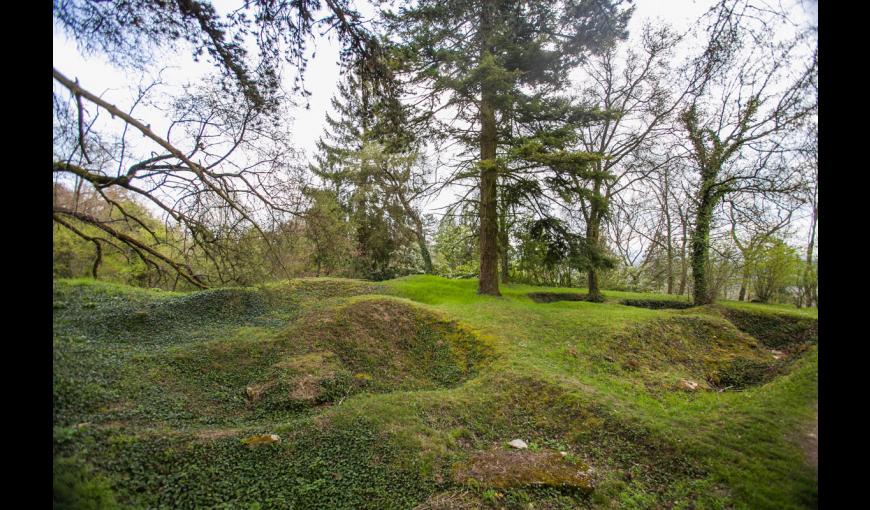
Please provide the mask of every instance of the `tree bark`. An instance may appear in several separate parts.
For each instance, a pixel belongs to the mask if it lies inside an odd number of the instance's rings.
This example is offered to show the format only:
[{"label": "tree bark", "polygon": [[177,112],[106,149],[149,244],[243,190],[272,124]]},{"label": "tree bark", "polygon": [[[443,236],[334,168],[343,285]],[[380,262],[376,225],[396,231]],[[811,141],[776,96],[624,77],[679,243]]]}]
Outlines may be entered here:
[{"label": "tree bark", "polygon": [[818,298],[816,290],[813,266],[812,267],[816,224],[818,215],[818,208],[817,203],[814,199],[813,210],[813,214],[811,219],[810,232],[806,255],[806,265],[803,277],[804,281],[804,298],[808,307],[813,306],[814,302],[818,307]]},{"label": "tree bark", "polygon": [[[498,257],[497,192],[497,173],[496,162],[497,134],[494,101],[495,92],[484,77],[482,84],[480,111],[481,130],[480,135],[480,202],[479,207],[480,229],[479,235],[480,251],[480,262],[478,294],[500,296],[497,261]],[[480,29],[482,45],[481,50],[481,61],[490,54],[489,42],[491,28],[490,11],[493,2],[485,1],[482,8]]]},{"label": "tree bark", "polygon": [[680,279],[678,289],[678,294],[681,296],[686,293],[686,289],[688,278],[688,269],[686,248],[688,237],[688,227],[687,222],[688,211],[685,216],[681,212],[680,216],[681,228],[680,259],[680,264],[681,268]]},{"label": "tree bark", "polygon": [[[588,244],[596,249],[600,247],[600,227],[602,207],[600,194],[601,182],[601,178],[596,178],[594,182],[593,195],[590,201],[590,209],[587,224],[586,235]],[[587,300],[594,302],[601,302],[604,300],[599,287],[599,275],[596,268],[591,267],[588,272],[588,291]]]},{"label": "tree bark", "polygon": [[695,230],[692,236],[692,268],[694,284],[693,289],[693,301],[696,306],[712,303],[706,272],[709,258],[709,237],[715,200],[715,196],[711,186],[708,182],[704,182],[701,187],[700,198],[696,218]]},{"label": "tree bark", "polygon": [[433,274],[434,272],[430,253],[426,241],[421,221],[416,217],[414,218],[415,224],[415,232],[423,261],[424,267],[425,274]]},{"label": "tree bark", "polygon": [[[738,301],[748,300],[747,291],[750,276],[748,268],[744,268],[742,275],[741,282],[741,286],[739,290]],[[743,263],[746,264],[746,262]]]},{"label": "tree bark", "polygon": [[666,228],[667,276],[667,294],[673,294],[674,286],[674,266],[673,255],[674,257],[672,220],[669,207],[669,176],[667,170],[664,175],[663,209],[665,218]]}]

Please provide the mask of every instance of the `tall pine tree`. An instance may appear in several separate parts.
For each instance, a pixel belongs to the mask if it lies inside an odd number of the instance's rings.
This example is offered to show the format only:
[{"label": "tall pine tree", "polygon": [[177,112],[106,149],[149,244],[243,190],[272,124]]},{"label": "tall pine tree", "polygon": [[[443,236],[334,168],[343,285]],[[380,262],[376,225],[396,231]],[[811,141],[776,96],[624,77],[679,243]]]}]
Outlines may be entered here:
[{"label": "tall pine tree", "polygon": [[498,235],[497,180],[504,163],[497,156],[510,136],[513,111],[520,103],[558,91],[567,82],[567,73],[590,52],[596,52],[615,39],[623,36],[630,10],[619,10],[620,0],[569,0],[557,3],[516,0],[420,0],[413,5],[385,13],[390,33],[405,59],[404,76],[420,90],[426,90],[429,101],[418,101],[425,106],[420,119],[430,125],[436,121],[437,112],[448,112],[450,119],[440,125],[447,135],[464,143],[467,149],[476,152],[477,174],[479,193],[480,294],[500,295],[498,283]]}]

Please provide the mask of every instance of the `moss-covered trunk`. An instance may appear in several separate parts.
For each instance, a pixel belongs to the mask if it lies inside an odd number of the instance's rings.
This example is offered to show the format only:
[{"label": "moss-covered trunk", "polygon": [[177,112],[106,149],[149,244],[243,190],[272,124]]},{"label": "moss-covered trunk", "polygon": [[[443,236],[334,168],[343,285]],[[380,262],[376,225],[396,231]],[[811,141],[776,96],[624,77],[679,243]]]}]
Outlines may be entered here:
[{"label": "moss-covered trunk", "polygon": [[710,179],[705,179],[701,187],[700,198],[696,216],[695,229],[692,235],[691,243],[692,247],[692,257],[691,264],[694,282],[693,289],[693,301],[696,306],[712,303],[713,299],[709,291],[707,268],[709,257],[709,239],[713,210],[715,206],[716,196],[713,192]]}]

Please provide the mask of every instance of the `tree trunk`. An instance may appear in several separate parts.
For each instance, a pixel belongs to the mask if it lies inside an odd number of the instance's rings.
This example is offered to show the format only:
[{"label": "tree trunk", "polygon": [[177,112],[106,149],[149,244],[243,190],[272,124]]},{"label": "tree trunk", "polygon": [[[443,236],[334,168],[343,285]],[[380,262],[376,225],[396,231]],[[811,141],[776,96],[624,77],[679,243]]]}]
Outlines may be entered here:
[{"label": "tree trunk", "polygon": [[678,289],[677,294],[682,295],[686,294],[687,290],[688,272],[688,268],[687,259],[685,255],[685,249],[683,249],[680,263],[681,267],[680,280],[678,285]]},{"label": "tree trunk", "polygon": [[804,283],[804,298],[808,307],[813,306],[814,302],[818,307],[816,288],[813,268],[812,264],[816,224],[818,213],[818,209],[817,204],[814,204],[813,213],[811,220],[809,241],[806,254],[806,265],[803,277]]},{"label": "tree trunk", "polygon": [[422,221],[418,213],[407,199],[404,193],[399,190],[398,196],[406,214],[413,221],[414,225],[413,233],[417,240],[424,266],[424,270],[426,274],[433,274],[434,272],[430,252],[428,248]]},{"label": "tree trunk", "polygon": [[738,301],[749,301],[748,290],[749,285],[751,274],[750,276],[749,262],[746,255],[751,252],[747,249],[744,255],[744,267],[742,273],[741,280],[741,284],[738,297]]},{"label": "tree trunk", "polygon": [[665,171],[664,180],[663,208],[666,226],[666,240],[667,262],[667,294],[673,294],[674,284],[674,268],[673,257],[674,253],[673,244],[673,238],[672,219],[670,213],[668,197],[669,195],[669,182],[668,173]]},{"label": "tree trunk", "polygon": [[422,230],[422,225],[417,225],[416,233],[417,239],[424,265],[424,270],[426,274],[433,274],[434,272],[430,253],[426,242],[425,235]]},{"label": "tree trunk", "polygon": [[500,212],[499,217],[499,246],[500,252],[499,257],[501,276],[501,283],[505,284],[509,283],[509,235],[507,221],[507,207],[502,199],[502,202],[498,208]]},{"label": "tree trunk", "polygon": [[713,211],[715,204],[715,197],[710,185],[704,183],[701,188],[700,199],[696,216],[695,230],[692,236],[692,258],[691,262],[694,282],[693,289],[693,301],[696,306],[712,303],[713,299],[709,291],[709,286],[707,278],[707,268],[709,257],[709,237]]},{"label": "tree trunk", "polygon": [[[498,260],[497,189],[497,174],[496,161],[497,135],[494,103],[495,93],[492,87],[483,77],[480,110],[481,129],[480,136],[480,202],[479,206],[480,226],[479,240],[480,246],[480,268],[478,294],[500,296],[497,264]],[[490,16],[491,2],[485,1],[482,8],[480,29],[482,37],[481,60],[490,54],[489,43],[491,27]]]},{"label": "tree trunk", "polygon": [[[588,293],[587,300],[594,302],[603,302],[603,297],[600,292],[599,281],[599,276],[598,271],[594,268],[589,268],[587,281],[588,285]],[[590,243],[596,243],[593,245],[597,246],[598,242],[598,232],[591,222],[587,227],[587,238]]]},{"label": "tree trunk", "polygon": [[[594,182],[593,196],[590,202],[590,209],[588,217],[586,233],[588,244],[596,249],[600,246],[600,231],[601,213],[600,194],[601,178],[596,178]],[[588,293],[587,300],[594,302],[603,302],[604,300],[599,287],[599,275],[596,267],[590,267],[588,274]]]}]

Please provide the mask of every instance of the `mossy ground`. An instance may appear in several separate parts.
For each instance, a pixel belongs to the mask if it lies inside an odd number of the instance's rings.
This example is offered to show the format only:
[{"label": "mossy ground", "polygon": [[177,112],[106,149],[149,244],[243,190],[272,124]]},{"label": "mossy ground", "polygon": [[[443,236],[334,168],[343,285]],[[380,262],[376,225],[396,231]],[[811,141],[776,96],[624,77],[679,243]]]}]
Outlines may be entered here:
[{"label": "mossy ground", "polygon": [[[817,476],[801,447],[816,415],[818,360],[813,312],[725,302],[713,307],[657,310],[620,305],[623,299],[681,299],[647,294],[605,292],[606,303],[567,301],[535,304],[529,292],[579,292],[518,285],[502,286],[503,298],[476,296],[476,281],[417,276],[377,284],[341,279],[307,279],[260,287],[179,294],[128,288],[87,281],[55,281],[54,316],[54,401],[55,503],[66,508],[531,508],[805,508],[817,505]],[[526,439],[534,459],[521,474],[501,471],[500,483],[455,475],[484,469],[487,459],[503,459],[510,439]],[[564,480],[569,466],[582,466],[593,490],[576,491],[540,480]],[[247,448],[241,441],[260,434],[279,434],[279,442]],[[680,378],[698,382],[702,388],[692,393],[677,388]]]}]

